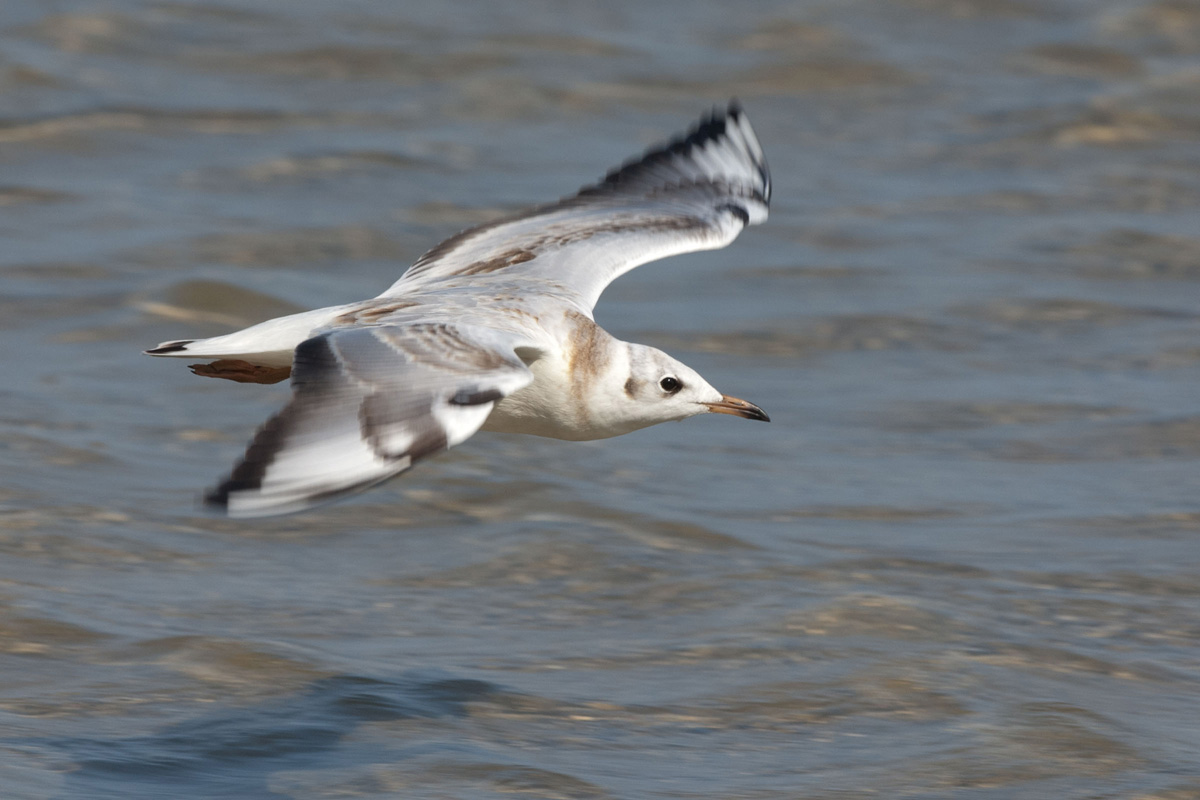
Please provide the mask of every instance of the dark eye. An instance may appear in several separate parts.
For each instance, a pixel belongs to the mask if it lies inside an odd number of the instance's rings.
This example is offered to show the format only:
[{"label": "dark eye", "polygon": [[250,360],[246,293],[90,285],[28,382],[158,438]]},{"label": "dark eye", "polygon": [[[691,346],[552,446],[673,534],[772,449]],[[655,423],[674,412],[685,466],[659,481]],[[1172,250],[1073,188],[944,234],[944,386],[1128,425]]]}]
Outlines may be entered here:
[{"label": "dark eye", "polygon": [[668,376],[661,379],[659,385],[664,392],[671,394],[678,392],[682,388],[682,384],[676,377]]}]

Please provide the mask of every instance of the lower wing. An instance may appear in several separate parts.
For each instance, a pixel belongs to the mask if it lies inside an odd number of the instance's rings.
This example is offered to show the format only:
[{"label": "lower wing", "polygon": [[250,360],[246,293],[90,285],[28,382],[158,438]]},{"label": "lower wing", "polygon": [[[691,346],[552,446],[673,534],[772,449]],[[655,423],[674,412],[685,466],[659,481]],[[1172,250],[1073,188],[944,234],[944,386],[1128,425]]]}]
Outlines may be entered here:
[{"label": "lower wing", "polygon": [[511,335],[484,328],[427,323],[402,326],[377,326],[336,329],[306,340],[296,348],[292,373],[293,395],[290,403],[261,427],[231,475],[205,497],[207,503],[240,518],[296,512],[373,486],[410,468],[417,461],[463,442],[481,427],[497,400],[527,385],[533,377],[514,349],[524,344]]}]

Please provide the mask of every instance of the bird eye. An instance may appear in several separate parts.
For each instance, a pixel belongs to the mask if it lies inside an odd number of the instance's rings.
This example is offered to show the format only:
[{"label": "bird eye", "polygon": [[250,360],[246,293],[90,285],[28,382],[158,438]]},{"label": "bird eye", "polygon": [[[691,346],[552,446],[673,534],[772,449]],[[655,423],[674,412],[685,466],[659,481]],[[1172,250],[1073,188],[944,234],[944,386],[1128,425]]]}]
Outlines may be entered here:
[{"label": "bird eye", "polygon": [[682,388],[682,384],[676,377],[668,376],[661,379],[659,385],[664,392],[671,394],[678,392]]}]

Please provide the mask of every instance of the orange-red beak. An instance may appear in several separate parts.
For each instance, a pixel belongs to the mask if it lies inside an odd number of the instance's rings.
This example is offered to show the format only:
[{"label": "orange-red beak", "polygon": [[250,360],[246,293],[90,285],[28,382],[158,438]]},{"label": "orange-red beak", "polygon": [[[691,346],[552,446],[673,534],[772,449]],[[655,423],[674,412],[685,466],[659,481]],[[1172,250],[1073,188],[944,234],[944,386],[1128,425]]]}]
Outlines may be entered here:
[{"label": "orange-red beak", "polygon": [[710,412],[734,415],[748,419],[769,422],[770,420],[767,414],[758,406],[743,400],[723,394],[721,401],[705,404]]}]

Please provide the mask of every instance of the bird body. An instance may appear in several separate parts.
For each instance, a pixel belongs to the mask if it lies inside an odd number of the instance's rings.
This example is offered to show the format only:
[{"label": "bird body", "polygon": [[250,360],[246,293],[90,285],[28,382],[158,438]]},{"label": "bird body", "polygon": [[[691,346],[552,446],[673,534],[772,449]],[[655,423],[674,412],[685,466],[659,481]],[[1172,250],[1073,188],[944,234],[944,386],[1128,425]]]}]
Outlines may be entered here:
[{"label": "bird body", "polygon": [[261,428],[232,474],[205,499],[236,517],[297,511],[372,485],[408,469],[415,461],[461,443],[479,430],[527,434],[576,441],[609,437],[710,411],[766,421],[761,408],[716,391],[695,371],[655,348],[616,339],[594,322],[591,309],[610,280],[640,264],[677,253],[724,247],[747,225],[765,221],[771,186],[762,151],[742,111],[735,105],[700,122],[690,133],[609,173],[605,180],[557,203],[540,206],[461,232],[428,252],[377,298],[290,315],[211,339],[168,341],[146,352],[150,355],[202,359],[191,367],[197,374],[245,382],[272,383],[292,378],[293,400]]}]

